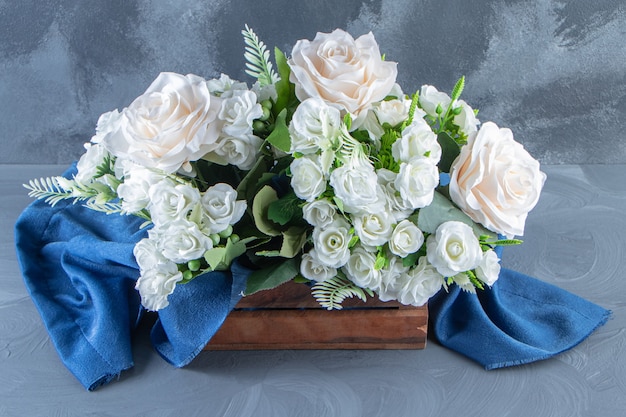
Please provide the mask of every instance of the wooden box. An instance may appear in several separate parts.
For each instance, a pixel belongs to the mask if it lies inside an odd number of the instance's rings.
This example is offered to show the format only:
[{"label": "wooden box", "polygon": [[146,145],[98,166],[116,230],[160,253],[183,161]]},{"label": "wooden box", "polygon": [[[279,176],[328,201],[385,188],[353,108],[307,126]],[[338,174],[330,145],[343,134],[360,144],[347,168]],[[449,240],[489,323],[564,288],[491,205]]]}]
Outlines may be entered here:
[{"label": "wooden box", "polygon": [[321,308],[313,297],[309,286],[290,281],[274,289],[259,292],[243,298],[226,319],[223,325],[204,350],[256,350],[279,349],[424,349],[426,342],[428,315],[427,306],[419,307],[405,306],[396,302],[382,302],[375,298],[370,299],[366,302],[356,299],[346,299],[343,303],[343,309],[330,311]]}]

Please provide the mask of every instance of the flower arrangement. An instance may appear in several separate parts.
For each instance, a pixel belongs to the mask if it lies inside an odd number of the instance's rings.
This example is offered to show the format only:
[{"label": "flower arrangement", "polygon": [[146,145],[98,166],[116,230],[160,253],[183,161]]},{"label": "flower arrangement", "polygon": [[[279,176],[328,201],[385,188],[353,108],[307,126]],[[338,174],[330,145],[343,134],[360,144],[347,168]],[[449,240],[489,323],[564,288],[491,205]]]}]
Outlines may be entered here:
[{"label": "flower arrangement", "polygon": [[272,64],[269,51],[248,26],[243,31],[247,73],[256,80],[252,88],[225,75],[208,81],[198,76],[162,72],[142,95],[121,111],[115,110],[102,115],[72,178],[52,177],[29,182],[30,195],[54,205],[65,198],[85,204],[88,208],[114,215],[134,215],[145,219],[146,237],[134,246],[134,254],[141,273],[136,284],[145,308],[156,311],[168,307],[168,297],[178,286],[212,271],[228,269],[236,259],[255,268],[247,283],[246,295],[292,280],[310,283],[314,297],[327,309],[338,309],[345,298],[377,295],[382,301],[395,300],[407,305],[421,306],[442,289],[454,284],[471,293],[495,283],[501,270],[495,246],[519,244],[527,214],[537,203],[545,178],[536,160],[513,138],[512,132],[491,122],[479,123],[476,111],[460,98],[466,82],[462,76],[449,95],[427,84],[410,96],[396,83],[397,63],[385,60],[371,32],[356,39],[340,29],[295,43],[289,58],[276,47]]}]

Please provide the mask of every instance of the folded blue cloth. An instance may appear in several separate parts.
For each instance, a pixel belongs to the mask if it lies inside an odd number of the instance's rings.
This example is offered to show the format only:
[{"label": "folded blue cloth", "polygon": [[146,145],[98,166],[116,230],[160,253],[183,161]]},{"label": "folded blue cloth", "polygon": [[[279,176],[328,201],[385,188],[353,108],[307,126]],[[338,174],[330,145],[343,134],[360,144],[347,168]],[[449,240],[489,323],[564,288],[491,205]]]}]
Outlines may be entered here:
[{"label": "folded blue cloth", "polygon": [[[18,258],[26,285],[64,364],[88,390],[92,390],[108,382],[133,365],[131,337],[142,313],[139,296],[134,286],[139,273],[133,254],[134,245],[147,234],[138,228],[143,221],[133,216],[108,215],[90,210],[79,204],[61,202],[54,207],[36,200],[22,214],[15,225],[15,238]],[[503,269],[500,278],[492,288],[475,295],[463,292],[454,285],[449,293],[441,292],[429,302],[432,331],[442,344],[479,362],[489,369],[544,359],[574,346],[607,320],[609,312],[566,291],[510,270]],[[219,328],[238,300],[251,270],[235,262],[230,271],[209,273],[177,288],[169,299],[170,305],[161,311],[151,333],[153,345],[162,357],[177,367],[186,365],[198,354]],[[64,174],[69,175],[76,171],[70,170]]]}]

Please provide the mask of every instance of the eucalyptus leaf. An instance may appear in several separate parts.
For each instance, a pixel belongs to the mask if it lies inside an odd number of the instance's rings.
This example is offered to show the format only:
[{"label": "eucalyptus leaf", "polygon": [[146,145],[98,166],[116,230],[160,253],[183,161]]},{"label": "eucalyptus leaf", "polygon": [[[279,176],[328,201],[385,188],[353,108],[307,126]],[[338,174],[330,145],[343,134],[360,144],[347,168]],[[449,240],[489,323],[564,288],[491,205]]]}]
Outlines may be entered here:
[{"label": "eucalyptus leaf", "polygon": [[418,227],[424,232],[431,233],[435,233],[437,228],[443,223],[449,221],[459,221],[471,226],[476,236],[487,235],[495,239],[497,235],[489,231],[475,222],[459,209],[449,200],[438,192],[435,191],[433,201],[430,205],[419,210]]},{"label": "eucalyptus leaf", "polygon": [[299,263],[294,257],[280,262],[268,267],[255,271],[249,276],[244,294],[249,295],[259,291],[274,288],[294,278],[299,274]]},{"label": "eucalyptus leaf", "polygon": [[439,168],[442,172],[449,173],[452,164],[456,158],[460,154],[460,150],[459,146],[453,138],[449,134],[445,132],[438,133],[437,139],[442,149],[442,155],[439,164],[438,163]]},{"label": "eucalyptus leaf", "polygon": [[278,197],[276,192],[271,186],[267,185],[260,189],[253,199],[252,212],[255,225],[259,231],[269,236],[278,236],[281,234],[281,230],[268,218],[268,210],[271,203],[278,200]]}]

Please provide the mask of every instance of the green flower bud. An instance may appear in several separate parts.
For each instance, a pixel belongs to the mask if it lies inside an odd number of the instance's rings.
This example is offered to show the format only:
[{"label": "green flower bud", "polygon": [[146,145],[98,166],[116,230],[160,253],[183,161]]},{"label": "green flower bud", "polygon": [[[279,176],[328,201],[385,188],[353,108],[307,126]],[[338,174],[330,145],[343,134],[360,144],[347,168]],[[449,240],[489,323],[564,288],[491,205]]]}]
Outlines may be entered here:
[{"label": "green flower bud", "polygon": [[192,260],[187,263],[189,270],[195,272],[199,270],[201,266],[201,261],[199,260]]},{"label": "green flower bud", "polygon": [[226,238],[232,235],[233,231],[233,229],[231,225],[229,225],[225,230],[219,233],[219,236],[223,238]]},{"label": "green flower bud", "polygon": [[271,114],[270,109],[266,108],[267,107],[262,107],[263,113],[263,115],[258,119],[262,121],[267,121],[269,118]]},{"label": "green flower bud", "polygon": [[264,131],[266,128],[265,124],[263,121],[259,120],[255,120],[253,123],[253,130],[258,131]]},{"label": "green flower bud", "polygon": [[215,246],[219,245],[221,238],[218,234],[212,234],[209,236],[214,246]]}]

